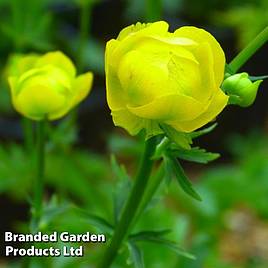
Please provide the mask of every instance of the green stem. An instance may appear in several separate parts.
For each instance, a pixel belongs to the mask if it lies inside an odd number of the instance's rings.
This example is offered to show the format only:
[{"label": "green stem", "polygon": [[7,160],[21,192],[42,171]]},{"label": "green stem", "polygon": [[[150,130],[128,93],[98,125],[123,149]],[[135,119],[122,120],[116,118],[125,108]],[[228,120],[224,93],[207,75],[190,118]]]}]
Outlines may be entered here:
[{"label": "green stem", "polygon": [[265,44],[268,40],[268,25],[264,30],[257,35],[244,49],[230,62],[229,66],[231,70],[235,73],[254,55],[257,50]]},{"label": "green stem", "polygon": [[32,153],[32,151],[34,144],[33,127],[32,121],[27,118],[23,117],[21,123],[22,121],[22,125],[24,137],[24,142],[26,150],[28,153]]},{"label": "green stem", "polygon": [[33,218],[36,225],[34,226],[38,226],[39,221],[42,214],[42,201],[43,195],[44,179],[45,157],[45,120],[36,123],[36,173],[34,193],[34,211]]},{"label": "green stem", "polygon": [[115,258],[120,247],[123,241],[129,233],[129,228],[136,214],[144,193],[149,180],[150,174],[153,166],[153,162],[152,157],[155,149],[156,143],[156,138],[154,137],[146,141],[145,147],[138,172],[136,176],[134,184],[126,204],[123,210],[121,217],[117,226],[116,226],[114,234],[101,262],[98,268],[109,268]]},{"label": "green stem", "polygon": [[82,2],[81,0],[81,5],[80,24],[79,43],[77,57],[77,64],[78,72],[82,72],[84,67],[84,62],[83,57],[84,59],[84,54],[89,37],[90,26],[91,14],[92,5],[91,0],[83,0]]},{"label": "green stem", "polygon": [[[91,18],[92,5],[92,0],[80,0],[80,11],[79,34],[78,47],[76,57],[76,65],[78,72],[78,73],[82,73],[84,69],[84,62],[85,64],[84,57],[86,48],[88,40],[89,40],[90,24]],[[76,124],[76,122],[78,118],[78,109],[79,108],[75,107],[70,114],[69,119],[72,125]]]},{"label": "green stem", "polygon": [[146,2],[145,17],[147,22],[153,22],[161,19],[162,15],[162,0],[146,0]]},{"label": "green stem", "polygon": [[144,211],[158,189],[160,185],[163,180],[165,172],[165,169],[163,164],[161,164],[157,172],[152,177],[150,180],[142,199],[142,200],[138,209],[135,217],[133,221],[133,226],[140,216]]}]

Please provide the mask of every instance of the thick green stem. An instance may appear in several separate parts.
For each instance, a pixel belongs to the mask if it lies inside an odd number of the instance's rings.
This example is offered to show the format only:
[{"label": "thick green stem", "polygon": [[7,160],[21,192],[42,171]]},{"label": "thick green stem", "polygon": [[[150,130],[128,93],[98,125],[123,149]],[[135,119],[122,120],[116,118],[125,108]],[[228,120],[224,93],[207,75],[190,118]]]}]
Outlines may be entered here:
[{"label": "thick green stem", "polygon": [[153,162],[152,157],[155,149],[156,143],[156,139],[157,138],[153,137],[146,142],[144,151],[138,172],[136,176],[134,184],[126,204],[124,208],[120,219],[110,243],[98,268],[109,268],[115,258],[120,247],[123,241],[129,233],[129,228],[136,214],[144,193],[149,180],[150,174],[153,166]]},{"label": "thick green stem", "polygon": [[45,120],[36,123],[36,173],[34,193],[34,211],[33,218],[36,224],[38,225],[38,223],[42,214],[42,201],[43,195],[44,179],[45,157]]},{"label": "thick green stem", "polygon": [[162,0],[146,0],[145,5],[146,3],[146,10],[145,8],[146,15],[145,13],[145,18],[147,22],[153,22],[161,19],[162,15]]},{"label": "thick green stem", "polygon": [[150,180],[142,199],[142,200],[138,209],[135,217],[133,221],[133,226],[144,211],[149,203],[152,199],[158,189],[160,185],[163,180],[165,172],[165,169],[163,164],[161,164],[159,168],[156,173],[157,174],[154,174]]},{"label": "thick green stem", "polygon": [[27,152],[31,154],[32,152],[33,147],[34,143],[33,128],[33,126],[32,121],[27,118],[23,117],[21,122],[22,124],[24,138],[24,142],[25,146]]},{"label": "thick green stem", "polygon": [[265,44],[268,40],[268,25],[264,30],[257,35],[244,49],[230,62],[229,66],[231,70],[235,73],[254,55],[257,50]]}]

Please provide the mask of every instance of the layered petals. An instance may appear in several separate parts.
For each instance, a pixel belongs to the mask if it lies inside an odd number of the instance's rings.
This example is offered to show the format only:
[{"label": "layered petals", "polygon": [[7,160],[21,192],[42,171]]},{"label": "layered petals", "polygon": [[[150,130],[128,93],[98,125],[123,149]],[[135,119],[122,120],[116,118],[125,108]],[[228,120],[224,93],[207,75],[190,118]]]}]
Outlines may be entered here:
[{"label": "layered petals", "polygon": [[206,110],[197,117],[196,118],[192,120],[178,121],[170,121],[166,123],[168,124],[177,130],[183,132],[191,132],[203,126],[211,121],[215,119],[216,115],[218,115],[224,108],[227,105],[228,101],[228,96],[226,96],[220,89],[213,97],[209,103],[209,104]]},{"label": "layered petals", "polygon": [[208,32],[203,29],[198,28],[191,26],[185,26],[176,30],[174,33],[175,36],[188,38],[196,42],[197,44],[208,43],[211,49],[212,50],[214,63],[213,64],[215,79],[217,85],[219,86],[223,80],[224,75],[225,61],[225,55],[220,45],[214,37]]},{"label": "layered petals", "polygon": [[80,75],[76,77],[76,70],[71,60],[61,52],[58,51],[54,52],[49,52],[42,56],[25,56],[18,60],[17,65],[18,66],[17,71],[11,72],[8,79],[11,91],[12,101],[13,105],[18,112],[27,117],[33,120],[42,120],[46,118],[50,120],[54,120],[63,116],[87,96],[92,86],[93,74],[90,72]]},{"label": "layered petals", "polygon": [[39,58],[35,66],[37,67],[41,67],[45,65],[52,65],[56,67],[60,68],[65,71],[66,71],[67,74],[73,77],[75,76],[76,72],[75,66],[69,58],[61,52],[60,51],[57,51],[53,52],[49,52]]},{"label": "layered petals", "polygon": [[194,27],[181,27],[173,33],[168,32],[168,26],[166,22],[158,22],[147,24],[138,23],[122,30],[117,39],[113,39],[108,42],[106,47],[105,60],[107,99],[115,125],[123,127],[132,135],[137,134],[140,130],[145,129],[149,137],[162,131],[159,125],[166,124],[180,132],[191,132],[212,120],[220,113],[227,104],[228,98],[220,88],[224,74],[225,56],[220,46],[214,37],[204,30]]},{"label": "layered petals", "polygon": [[180,118],[186,121],[188,120],[192,120],[198,116],[198,115],[204,111],[204,107],[201,103],[194,99],[190,97],[183,95],[168,95],[157,98],[152,102],[142,106],[135,107],[127,106],[128,110],[132,113],[142,118],[154,120],[158,120],[164,122],[168,120],[177,119],[175,118]]}]

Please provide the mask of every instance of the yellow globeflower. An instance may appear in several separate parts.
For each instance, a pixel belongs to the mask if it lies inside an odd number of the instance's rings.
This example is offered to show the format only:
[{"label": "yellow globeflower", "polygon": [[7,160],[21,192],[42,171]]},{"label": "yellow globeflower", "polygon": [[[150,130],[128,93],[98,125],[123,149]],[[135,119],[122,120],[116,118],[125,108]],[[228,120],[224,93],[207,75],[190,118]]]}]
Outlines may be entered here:
[{"label": "yellow globeflower", "polygon": [[163,21],[153,23],[132,25],[122,30],[116,39],[112,39],[107,43],[105,64],[106,74],[107,99],[115,125],[125,128],[130,134],[134,135],[144,128],[149,136],[155,135],[162,132],[161,124],[171,127],[180,132],[191,132],[211,121],[220,113],[227,104],[228,98],[220,88],[224,76],[225,58],[224,52],[214,37],[204,30],[194,27],[181,27],[173,33],[168,32],[168,24]]},{"label": "yellow globeflower", "polygon": [[8,80],[11,90],[12,102],[16,110],[24,116],[34,120],[41,120],[45,118],[52,120],[60,118],[70,111],[73,107],[85,98],[88,94],[92,86],[93,76],[91,72],[76,76],[76,70],[71,60],[61,52],[56,51],[47,53],[41,56],[35,54],[31,54],[28,56],[18,56],[13,60],[12,65],[8,70],[9,74]]}]

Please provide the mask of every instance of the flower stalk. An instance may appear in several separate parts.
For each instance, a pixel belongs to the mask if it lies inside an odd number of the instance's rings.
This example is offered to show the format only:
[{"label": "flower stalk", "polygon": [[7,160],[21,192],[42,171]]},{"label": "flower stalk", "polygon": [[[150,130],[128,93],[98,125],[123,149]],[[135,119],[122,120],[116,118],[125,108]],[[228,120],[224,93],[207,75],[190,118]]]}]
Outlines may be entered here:
[{"label": "flower stalk", "polygon": [[155,175],[154,173],[151,177],[145,192],[141,201],[138,209],[132,224],[134,225],[141,215],[145,210],[147,206],[154,196],[162,182],[165,175],[165,169],[163,164],[161,164],[158,169]]},{"label": "flower stalk", "polygon": [[21,120],[23,130],[24,142],[26,151],[31,154],[32,153],[33,145],[34,147],[33,126],[32,121],[27,118],[24,118],[24,116]]},{"label": "flower stalk", "polygon": [[36,175],[34,189],[34,204],[33,202],[34,210],[33,217],[35,225],[36,226],[38,226],[38,223],[41,217],[43,208],[42,203],[43,195],[44,181],[45,159],[45,136],[46,138],[45,130],[45,126],[46,120],[41,120],[43,121],[38,121],[36,124]]},{"label": "flower stalk", "polygon": [[156,137],[152,137],[146,141],[144,151],[135,181],[128,199],[124,208],[120,219],[110,243],[98,268],[109,268],[115,258],[120,247],[123,241],[129,233],[129,228],[131,225],[141,202],[147,186],[152,169],[154,161],[152,158],[156,145]]},{"label": "flower stalk", "polygon": [[162,0],[147,0],[145,1],[146,7],[145,13],[146,11],[145,17],[147,22],[151,22],[156,21],[161,19],[162,15]]},{"label": "flower stalk", "polygon": [[268,25],[264,30],[257,35],[244,49],[230,62],[229,66],[231,70],[235,73],[255,54],[257,50],[263,46],[268,40]]},{"label": "flower stalk", "polygon": [[82,72],[84,68],[84,63],[83,63],[85,48],[86,50],[86,45],[89,39],[90,27],[91,16],[92,6],[92,2],[87,0],[83,1],[81,1],[80,6],[80,25],[79,40],[79,44],[77,56],[77,68],[79,72]]}]

